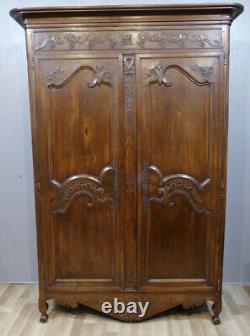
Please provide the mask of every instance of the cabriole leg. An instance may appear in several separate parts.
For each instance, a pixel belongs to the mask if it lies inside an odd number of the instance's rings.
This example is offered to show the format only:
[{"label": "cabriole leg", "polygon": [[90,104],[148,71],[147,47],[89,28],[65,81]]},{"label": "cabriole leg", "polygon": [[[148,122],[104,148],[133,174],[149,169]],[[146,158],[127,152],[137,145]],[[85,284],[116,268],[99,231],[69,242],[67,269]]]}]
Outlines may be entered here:
[{"label": "cabriole leg", "polygon": [[219,315],[220,315],[222,308],[222,301],[221,296],[220,294],[214,303],[212,307],[213,314],[212,319],[213,324],[216,325],[220,324],[221,322]]},{"label": "cabriole leg", "polygon": [[41,314],[40,318],[40,322],[42,323],[46,323],[48,320],[48,316],[47,312],[48,308],[48,304],[45,298],[40,298],[39,301],[39,310]]}]

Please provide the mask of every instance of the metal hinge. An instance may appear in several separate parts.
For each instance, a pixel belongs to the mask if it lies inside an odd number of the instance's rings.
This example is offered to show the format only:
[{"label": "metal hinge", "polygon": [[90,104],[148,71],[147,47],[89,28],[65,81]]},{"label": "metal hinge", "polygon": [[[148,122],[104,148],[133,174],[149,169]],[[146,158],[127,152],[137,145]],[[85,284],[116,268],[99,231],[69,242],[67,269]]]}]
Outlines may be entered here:
[{"label": "metal hinge", "polygon": [[147,160],[144,161],[143,176],[143,192],[144,208],[144,213],[146,213],[148,208],[148,178],[147,173],[148,175],[148,170],[149,164]]},{"label": "metal hinge", "polygon": [[221,187],[220,194],[221,198],[224,198],[225,190],[224,178],[223,180],[222,178],[221,183]]},{"label": "metal hinge", "polygon": [[133,196],[135,189],[135,178],[130,176],[130,177],[127,178],[126,183],[126,193],[127,193],[129,198],[131,198]]},{"label": "metal hinge", "polygon": [[36,58],[32,57],[31,62],[31,67],[34,72],[35,64],[35,59]]},{"label": "metal hinge", "polygon": [[226,52],[224,54],[224,65],[228,65],[229,54],[230,53]]},{"label": "metal hinge", "polygon": [[42,265],[41,264],[42,274],[42,286],[45,287],[45,274],[44,265],[43,256],[42,259],[41,263]]},{"label": "metal hinge", "polygon": [[115,169],[115,174],[114,189],[114,194],[115,204],[118,205],[119,203],[119,174],[117,169]]}]

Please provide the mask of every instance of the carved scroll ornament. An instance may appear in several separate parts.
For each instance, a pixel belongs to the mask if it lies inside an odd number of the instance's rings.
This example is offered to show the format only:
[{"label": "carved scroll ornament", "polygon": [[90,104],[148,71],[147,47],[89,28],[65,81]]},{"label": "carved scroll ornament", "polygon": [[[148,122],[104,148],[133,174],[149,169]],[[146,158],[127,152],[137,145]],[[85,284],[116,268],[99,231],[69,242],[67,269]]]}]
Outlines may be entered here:
[{"label": "carved scroll ornament", "polygon": [[78,68],[72,73],[65,77],[66,70],[64,68],[60,67],[59,67],[55,69],[50,72],[46,73],[45,77],[45,81],[49,89],[59,89],[65,86],[82,71],[84,70],[88,70],[92,72],[93,74],[93,78],[89,81],[87,85],[89,88],[93,88],[97,86],[101,86],[102,84],[108,86],[112,86],[111,79],[112,79],[112,75],[110,71],[111,70],[106,69],[102,66],[98,65],[92,66],[87,66],[83,65]]},{"label": "carved scroll ornament", "polygon": [[210,212],[208,209],[200,207],[200,203],[202,202],[201,193],[206,186],[210,183],[211,179],[207,177],[203,182],[199,182],[193,177],[189,175],[185,174],[172,174],[167,176],[163,176],[159,168],[154,165],[149,165],[148,170],[155,174],[159,178],[159,183],[157,189],[157,195],[148,199],[148,202],[155,202],[165,204],[172,208],[175,204],[175,196],[183,196],[187,201],[191,207],[196,213],[203,214],[209,214]]},{"label": "carved scroll ornament", "polygon": [[114,191],[112,197],[105,194],[105,188],[103,182],[104,175],[108,174],[109,172],[113,172],[115,175],[115,182],[117,176],[114,168],[110,166],[106,166],[100,173],[99,177],[94,176],[86,174],[75,175],[70,177],[66,179],[61,183],[55,179],[50,180],[51,185],[53,185],[57,191],[56,203],[56,207],[53,211],[53,215],[64,214],[68,210],[74,200],[75,199],[80,196],[85,196],[88,198],[87,207],[91,208],[97,205],[97,203],[114,202],[116,201],[116,181],[114,184]]},{"label": "carved scroll ornament", "polygon": [[[197,86],[210,86],[211,84],[208,80],[204,79],[206,80],[201,81],[196,78],[182,67],[176,64],[166,65],[160,63],[148,70],[147,75],[149,80],[148,84],[150,85],[157,84],[161,87],[163,85],[167,87],[171,87],[174,83],[170,81],[168,81],[167,76],[169,70],[173,69],[181,73],[182,74]],[[210,69],[211,73],[212,69]]]}]

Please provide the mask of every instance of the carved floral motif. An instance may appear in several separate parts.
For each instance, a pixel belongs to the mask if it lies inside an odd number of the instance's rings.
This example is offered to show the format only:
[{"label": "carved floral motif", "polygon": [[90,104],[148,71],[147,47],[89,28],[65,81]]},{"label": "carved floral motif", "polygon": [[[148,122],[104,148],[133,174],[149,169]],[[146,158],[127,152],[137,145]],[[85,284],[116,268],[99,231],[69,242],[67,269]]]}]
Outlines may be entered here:
[{"label": "carved floral motif", "polygon": [[114,168],[108,166],[103,168],[98,178],[87,174],[75,175],[68,178],[61,183],[53,178],[50,182],[57,190],[56,207],[53,211],[53,214],[57,215],[60,214],[64,214],[68,209],[75,198],[82,195],[88,197],[89,201],[87,203],[87,207],[94,207],[98,203],[111,202],[115,202],[115,189],[113,197],[105,196],[105,189],[103,183],[103,177],[109,172],[115,172]]},{"label": "carved floral motif", "polygon": [[123,57],[123,68],[124,74],[134,74],[135,72],[135,55],[133,54],[125,54]]},{"label": "carved floral motif", "polygon": [[124,135],[125,137],[125,132],[129,137],[131,136],[134,142],[135,132],[134,112],[135,110],[135,55],[133,54],[123,54],[123,70],[124,76],[123,80],[124,84],[124,100],[125,122],[125,131]]},{"label": "carved floral motif", "polygon": [[49,85],[53,83],[55,80],[56,82],[59,76],[60,78],[60,75],[65,73],[65,71],[62,67],[58,67],[60,68],[57,68],[51,72],[47,73],[46,76],[46,81],[47,85]]},{"label": "carved floral motif", "polygon": [[148,166],[148,170],[155,174],[159,179],[159,183],[157,189],[157,195],[148,199],[148,202],[155,202],[165,204],[172,208],[175,204],[175,197],[179,195],[183,196],[188,202],[192,209],[196,212],[200,214],[209,214],[210,212],[208,209],[199,207],[202,200],[200,195],[203,189],[210,183],[211,179],[207,177],[203,182],[199,182],[193,177],[189,175],[183,174],[172,174],[164,177],[161,172],[160,169],[153,165]]},{"label": "carved floral motif", "polygon": [[91,33],[83,32],[56,33],[52,35],[41,37],[41,34],[35,45],[35,50],[52,50],[56,49],[59,50],[88,49],[109,49],[136,48],[144,49],[147,48],[157,49],[180,48],[221,48],[221,39],[219,31],[214,32],[212,37],[207,32],[193,31],[180,31],[174,32],[163,30],[160,31],[145,31],[141,32],[133,31],[124,33],[120,31],[106,32],[95,32]]},{"label": "carved floral motif", "polygon": [[58,44],[59,45],[60,45],[64,44],[64,40],[59,36],[49,36],[43,40],[38,42],[35,48],[35,50],[48,49],[52,50],[56,48]]},{"label": "carved floral motif", "polygon": [[192,43],[196,44],[200,48],[204,48],[208,46],[216,48],[220,46],[220,42],[219,41],[208,36],[208,34],[202,33],[189,33],[183,32],[177,33],[157,32],[153,32],[145,33],[139,33],[137,43],[140,48],[144,48],[147,41],[155,43],[161,48],[165,49],[168,48],[169,44],[175,44],[181,48],[188,47]]},{"label": "carved floral motif", "polygon": [[64,38],[68,44],[68,48],[70,49],[74,49],[76,46],[83,45],[90,49],[94,49],[98,44],[103,43],[103,40],[101,36],[91,35],[87,35],[83,36],[74,34],[73,33],[69,33],[65,35]]},{"label": "carved floral motif", "polygon": [[121,35],[121,42],[123,46],[126,46],[133,45],[132,39],[132,35],[130,34],[123,34],[125,35]]},{"label": "carved floral motif", "polygon": [[124,82],[124,97],[125,111],[126,113],[130,120],[134,111],[134,105],[135,91],[134,84],[135,64],[135,58],[134,54],[127,54],[123,56],[123,62]]},{"label": "carved floral motif", "polygon": [[101,84],[110,84],[110,81],[112,76],[110,72],[111,71],[106,70],[103,66],[97,66],[99,65],[95,66],[94,67],[95,75],[93,79],[88,83],[88,87],[93,88],[96,86],[101,86]]},{"label": "carved floral motif", "polygon": [[193,70],[199,72],[203,79],[207,80],[210,79],[211,76],[213,72],[213,68],[212,66],[198,65],[198,64],[193,67]]},{"label": "carved floral motif", "polygon": [[168,82],[165,75],[165,71],[167,67],[164,65],[160,63],[155,66],[155,67],[150,69],[147,74],[150,79],[150,83],[154,83],[157,82],[160,86],[163,85],[167,87],[172,86],[172,82]]},{"label": "carved floral motif", "polygon": [[134,87],[133,78],[130,77],[132,76],[127,76],[124,78],[125,94],[125,110],[128,114],[129,116],[133,113],[134,109]]}]

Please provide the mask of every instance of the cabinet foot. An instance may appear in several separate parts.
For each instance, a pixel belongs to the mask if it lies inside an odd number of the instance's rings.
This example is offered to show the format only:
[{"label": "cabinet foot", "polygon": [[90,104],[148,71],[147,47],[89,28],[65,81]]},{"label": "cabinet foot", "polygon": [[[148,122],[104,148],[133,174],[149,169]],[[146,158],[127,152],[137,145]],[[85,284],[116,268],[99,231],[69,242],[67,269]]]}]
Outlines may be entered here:
[{"label": "cabinet foot", "polygon": [[48,314],[41,314],[40,318],[40,322],[42,323],[46,323],[48,320]]},{"label": "cabinet foot", "polygon": [[215,325],[219,325],[221,322],[219,315],[221,312],[222,306],[222,302],[221,297],[220,295],[214,303],[212,307],[213,314],[212,319],[213,324]]},{"label": "cabinet foot", "polygon": [[214,325],[219,325],[221,322],[219,315],[213,315],[212,317],[212,321]]},{"label": "cabinet foot", "polygon": [[47,312],[48,308],[48,304],[44,298],[40,298],[39,301],[39,310],[41,314],[40,318],[40,322],[42,323],[46,323],[48,320],[48,316]]}]

